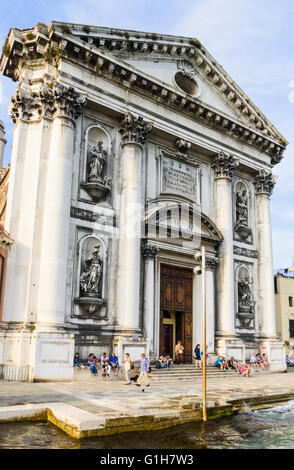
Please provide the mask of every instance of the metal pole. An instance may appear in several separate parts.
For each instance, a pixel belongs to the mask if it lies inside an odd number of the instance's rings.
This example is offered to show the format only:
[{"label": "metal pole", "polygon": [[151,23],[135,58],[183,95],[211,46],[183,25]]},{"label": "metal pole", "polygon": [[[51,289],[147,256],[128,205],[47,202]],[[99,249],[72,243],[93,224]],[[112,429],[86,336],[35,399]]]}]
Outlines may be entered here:
[{"label": "metal pole", "polygon": [[207,414],[206,397],[207,393],[206,376],[206,257],[205,248],[206,247],[202,246],[202,301],[202,312],[203,334],[203,421],[207,421]]}]

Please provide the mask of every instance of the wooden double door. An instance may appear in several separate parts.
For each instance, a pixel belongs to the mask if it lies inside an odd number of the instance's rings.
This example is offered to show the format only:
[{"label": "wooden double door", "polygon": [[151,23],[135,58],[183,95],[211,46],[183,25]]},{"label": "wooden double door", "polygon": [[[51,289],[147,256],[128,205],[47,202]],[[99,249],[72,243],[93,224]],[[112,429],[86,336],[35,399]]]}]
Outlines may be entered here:
[{"label": "wooden double door", "polygon": [[192,320],[192,270],[168,265],[161,265],[160,288],[160,343],[159,354],[170,354],[173,358],[175,345],[180,339],[184,348],[184,359],[186,363],[192,363],[192,333],[193,329]]}]

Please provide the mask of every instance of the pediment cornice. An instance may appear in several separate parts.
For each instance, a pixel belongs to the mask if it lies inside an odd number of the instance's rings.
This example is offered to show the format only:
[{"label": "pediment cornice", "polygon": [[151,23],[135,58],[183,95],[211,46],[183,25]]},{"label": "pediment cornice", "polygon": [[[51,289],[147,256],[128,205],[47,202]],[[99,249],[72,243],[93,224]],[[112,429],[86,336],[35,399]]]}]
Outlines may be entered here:
[{"label": "pediment cornice", "polygon": [[[287,143],[283,137],[201,45],[194,40],[164,35],[155,37],[151,34],[97,27],[91,27],[85,31],[85,26],[53,22],[48,29],[39,24],[35,28],[28,30],[11,29],[5,44],[0,63],[1,72],[14,80],[19,80],[24,66],[30,61],[47,61],[56,66],[63,59],[73,61],[102,77],[120,84],[163,104],[189,116],[189,117],[227,134],[270,155],[272,165],[279,163]],[[176,59],[187,58],[192,62],[196,69],[217,93],[222,96],[223,101],[236,112],[235,118],[202,102],[198,99],[184,93],[154,77],[147,74],[130,65],[121,58],[125,56],[130,58],[130,53],[163,57],[170,56]],[[238,118],[238,113],[243,118]]]}]

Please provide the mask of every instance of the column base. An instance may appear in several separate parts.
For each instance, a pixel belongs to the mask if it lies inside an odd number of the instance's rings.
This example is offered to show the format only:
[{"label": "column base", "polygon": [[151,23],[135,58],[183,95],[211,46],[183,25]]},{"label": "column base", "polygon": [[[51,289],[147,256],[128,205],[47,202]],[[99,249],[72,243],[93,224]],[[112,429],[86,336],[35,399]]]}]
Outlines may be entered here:
[{"label": "column base", "polygon": [[117,356],[121,359],[121,363],[124,359],[126,353],[129,353],[133,361],[137,362],[141,360],[141,354],[144,353],[148,358],[149,354],[148,340],[147,342],[144,338],[135,339],[131,336],[116,336],[114,340],[114,346]]},{"label": "column base", "polygon": [[74,339],[73,335],[63,332],[57,331],[44,332],[46,331],[26,331],[11,333],[9,331],[0,334],[0,365],[2,369],[2,377],[6,380],[27,381],[50,380],[71,380],[73,375]]},{"label": "column base", "polygon": [[244,342],[232,337],[224,337],[222,338],[217,338],[216,341],[216,353],[219,355],[223,355],[227,360],[231,357],[234,356],[237,361],[241,362],[245,362],[245,346]]},{"label": "column base", "polygon": [[270,366],[270,372],[287,372],[286,357],[286,352],[282,342],[268,339],[270,340],[264,340],[261,344],[261,353],[265,353],[269,362]]}]

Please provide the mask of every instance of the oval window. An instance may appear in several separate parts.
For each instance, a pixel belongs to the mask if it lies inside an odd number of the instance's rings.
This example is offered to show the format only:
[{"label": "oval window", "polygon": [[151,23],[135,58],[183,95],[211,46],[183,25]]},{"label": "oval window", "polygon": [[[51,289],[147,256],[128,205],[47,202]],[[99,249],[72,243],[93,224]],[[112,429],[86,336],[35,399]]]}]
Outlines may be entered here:
[{"label": "oval window", "polygon": [[180,72],[175,73],[175,81],[177,85],[180,89],[186,93],[191,95],[195,95],[197,94],[199,90],[196,81],[184,75]]}]

